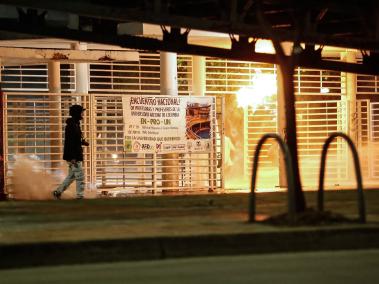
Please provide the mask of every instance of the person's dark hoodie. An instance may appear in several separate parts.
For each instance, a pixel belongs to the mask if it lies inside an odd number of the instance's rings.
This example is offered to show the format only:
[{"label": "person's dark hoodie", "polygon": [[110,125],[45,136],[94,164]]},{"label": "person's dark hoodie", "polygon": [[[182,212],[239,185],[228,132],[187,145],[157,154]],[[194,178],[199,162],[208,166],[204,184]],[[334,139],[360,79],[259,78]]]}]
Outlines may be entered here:
[{"label": "person's dark hoodie", "polygon": [[80,126],[80,117],[71,117],[73,118],[68,118],[66,121],[65,133],[64,152],[63,159],[67,161],[71,161],[74,160],[79,161],[83,161],[82,137],[82,134]]}]

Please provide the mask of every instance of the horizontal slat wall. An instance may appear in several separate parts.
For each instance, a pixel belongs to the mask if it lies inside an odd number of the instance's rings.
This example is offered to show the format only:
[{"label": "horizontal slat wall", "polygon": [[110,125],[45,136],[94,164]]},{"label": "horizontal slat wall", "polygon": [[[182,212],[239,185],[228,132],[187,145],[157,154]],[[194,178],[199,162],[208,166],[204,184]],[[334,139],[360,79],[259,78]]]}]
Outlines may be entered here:
[{"label": "horizontal slat wall", "polygon": [[[211,58],[207,58],[206,70],[207,78],[207,93],[212,94],[235,94],[240,88],[251,85],[253,77],[257,74],[276,74],[276,66],[271,64],[252,62],[233,61]],[[330,101],[341,95],[341,72],[333,71],[308,69],[302,68],[296,68],[294,76],[295,96],[328,96]]]},{"label": "horizontal slat wall", "polygon": [[[141,52],[139,61],[134,62],[90,64],[90,89],[92,93],[125,94],[139,94],[156,95],[160,93],[159,80],[159,54]],[[253,76],[257,71],[274,75],[276,67],[272,65],[248,62],[239,62],[210,58],[206,58],[207,94],[226,99],[229,95],[234,96],[239,89],[250,84]],[[341,73],[322,70],[311,70],[298,68],[295,73],[295,87],[297,101],[338,100],[341,95]],[[33,72],[37,79],[28,78],[29,71],[11,70],[5,70],[12,67],[5,67],[2,73],[3,83],[7,90],[18,90],[22,88],[32,91],[47,91],[47,72],[46,66],[32,67],[37,69]],[[184,95],[191,94],[192,61],[190,56],[184,56],[178,55],[178,78],[179,94]],[[358,94],[372,94],[377,91],[377,80],[375,76],[358,76],[357,89]],[[299,135],[302,151],[310,152],[310,148],[317,139],[313,137],[302,137],[304,129],[300,129]],[[63,84],[67,80],[70,86],[64,89],[72,91],[75,81],[74,70],[66,72],[67,79],[62,79]],[[313,133],[324,132],[323,128],[319,128],[310,117],[305,124],[308,129],[313,129]],[[258,133],[254,131],[248,133],[249,137]],[[329,113],[327,117],[333,119],[333,115]],[[333,129],[332,124],[328,124],[329,129]],[[231,130],[227,128],[226,132],[230,134]],[[18,69],[28,69],[23,66]],[[267,129],[271,130],[269,124]]]},{"label": "horizontal slat wall", "polygon": [[[303,183],[306,186],[314,187],[316,184],[317,186],[322,146],[329,135],[334,132],[347,132],[348,118],[347,101],[310,101],[306,102],[296,102],[297,131],[298,135],[298,148],[300,160],[300,165]],[[349,170],[347,160],[348,156],[347,145],[342,139],[338,138],[329,146],[327,165],[327,174],[326,183],[335,183],[346,182],[349,178]]]},{"label": "horizontal slat wall", "polygon": [[210,95],[215,95],[219,94],[226,95],[230,94],[233,95],[241,88],[251,85],[253,78],[258,72],[261,74],[275,74],[276,67],[272,64],[269,64],[253,62],[232,61],[214,58],[206,58],[206,92]]},{"label": "horizontal slat wall", "polygon": [[[157,165],[156,172],[156,185],[162,189],[162,155],[157,155],[155,160],[151,154],[127,154],[123,153],[121,96],[118,94],[160,95],[160,54],[140,52],[139,61],[134,62],[90,64],[90,92],[95,94],[99,93],[108,95],[96,95],[94,99],[95,114],[94,121],[97,127],[95,156],[96,160],[94,167],[96,171],[94,177],[99,187],[133,187],[149,189],[153,186],[152,174],[154,169],[153,164]],[[221,109],[222,105],[221,99],[217,99],[217,110],[218,122],[215,128],[217,141],[214,152],[211,156],[207,154],[180,154],[177,160],[180,165],[180,188],[208,188],[215,183],[217,188],[222,188],[223,181],[221,155],[223,142],[221,130],[223,130]],[[178,95],[188,95],[192,93],[192,56],[178,55],[177,59],[178,67]],[[103,113],[100,108],[105,108]],[[210,170],[214,175],[210,176]]]},{"label": "horizontal slat wall", "polygon": [[[156,171],[156,177],[160,174],[158,170],[152,168],[153,164],[158,167],[162,162],[147,155],[140,156],[123,154],[123,126],[120,94],[160,95],[160,53],[150,53],[140,52],[140,61],[117,63],[102,63],[90,64],[90,92],[114,94],[114,97],[106,95],[92,96],[91,107],[86,107],[93,110],[87,129],[92,130],[88,134],[95,143],[91,144],[91,154],[88,158],[88,175],[93,183],[100,187],[108,188],[117,186],[126,187],[130,186],[138,188],[142,186],[152,187],[151,172]],[[223,130],[222,119],[222,113],[217,109],[217,125],[214,129],[215,140],[214,149],[211,154],[182,155],[178,156],[180,167],[180,188],[210,188],[214,189],[223,187],[222,163],[223,155],[221,155],[223,142],[221,131]],[[2,73],[3,88],[9,92],[20,90],[38,92],[36,91],[48,92],[48,75],[47,65],[5,67]],[[192,57],[178,55],[178,87],[179,95],[189,95],[192,91]],[[17,147],[22,148],[29,147],[29,152],[44,152],[44,157],[39,159],[44,160],[46,171],[53,171],[56,162],[51,160],[53,156],[58,158],[58,155],[50,153],[48,147],[35,145],[39,143],[29,141],[30,146],[19,143]],[[71,91],[75,88],[75,74],[72,65],[61,65],[62,90]],[[136,173],[127,175],[131,168],[129,164],[138,158],[144,166],[142,172],[138,170],[140,177],[136,178]],[[49,134],[49,129],[43,138],[36,138],[41,129],[37,127],[33,132],[34,140],[42,139],[46,145]],[[52,124],[49,118],[55,121],[51,114],[55,110],[51,110],[44,118],[43,124],[47,127]],[[28,105],[25,110],[36,118],[39,111]],[[12,114],[14,107],[13,101],[9,106],[10,119],[14,120]],[[10,156],[17,152],[14,147],[10,146]],[[10,129],[11,141],[15,134],[15,129]],[[221,99],[217,99],[217,107],[222,107]],[[31,104],[37,96],[29,96]],[[22,129],[27,126],[21,124],[17,128]],[[158,184],[155,180],[155,186],[160,186],[162,181]],[[17,136],[17,141],[21,139],[21,134]],[[15,94],[9,94],[14,98]],[[64,127],[63,121],[60,126]],[[143,172],[147,170],[150,174]],[[134,164],[132,168],[136,168]]]},{"label": "horizontal slat wall", "polygon": [[[247,114],[247,125],[248,161],[250,161],[247,174],[251,174],[251,161],[253,161],[254,154],[256,146],[259,140],[264,134],[269,133],[277,133],[277,112],[276,110],[277,106],[275,102],[270,104],[265,104],[264,107],[254,110],[251,108],[246,108]],[[261,150],[260,161],[260,166],[265,167],[277,167],[278,163],[277,158],[277,151],[276,147],[277,143],[271,140],[264,144]]]},{"label": "horizontal slat wall", "polygon": [[378,118],[379,108],[378,100],[379,92],[379,76],[357,74],[357,80],[356,91],[358,100],[357,101],[357,119],[356,123],[358,132],[358,142],[361,164],[363,169],[364,179],[368,184],[377,183],[379,180],[379,156],[376,154],[379,147],[379,130]]},{"label": "horizontal slat wall", "polygon": [[[296,68],[294,76],[298,132],[299,152],[304,180],[306,185],[314,186],[317,176],[322,145],[332,131],[347,131],[347,121],[346,106],[339,101],[342,91],[341,72]],[[250,177],[253,157],[256,145],[263,134],[270,132],[277,133],[277,108],[276,103],[266,103],[260,106],[239,108],[232,98],[226,106],[226,136],[230,137],[233,143],[237,144],[242,140],[247,145],[243,145],[237,150],[246,155],[244,160],[246,164],[244,168],[245,177]],[[251,85],[254,77],[258,74],[276,74],[276,66],[267,64],[247,62],[231,61],[221,59],[207,58],[207,94],[233,97],[241,88]],[[264,186],[270,178],[270,186],[279,184],[277,180],[273,184],[272,180],[278,179],[277,167],[278,163],[278,148],[275,142],[269,141],[262,148],[260,160],[260,167],[264,172],[258,182]],[[346,159],[346,147],[339,141],[331,146],[330,160],[335,160],[327,164],[331,169],[327,183],[347,179],[347,166],[342,161]],[[240,117],[244,117],[244,122],[240,124]],[[340,163],[342,167],[338,168]]]},{"label": "horizontal slat wall", "polygon": [[366,75],[358,74],[357,77],[357,88],[356,90],[358,95],[367,94],[372,95],[376,93],[379,93],[379,81],[378,76],[370,75]]},{"label": "horizontal slat wall", "polygon": [[[160,57],[159,53],[146,53],[140,52],[139,61],[118,62],[90,64],[90,92],[95,93],[121,93],[130,94],[153,95],[160,95]],[[191,92],[192,84],[192,57],[190,56],[178,55],[177,61],[178,65],[177,71],[178,73],[178,91],[179,95],[187,95]]]},{"label": "horizontal slat wall", "polygon": [[[2,88],[5,91],[10,91],[41,92],[48,92],[48,69],[47,64],[41,64],[39,65],[33,65],[11,66],[4,66],[1,72],[1,76]],[[61,64],[61,86],[62,92],[75,92],[75,69],[73,64]]]},{"label": "horizontal slat wall", "polygon": [[[302,96],[310,96],[309,100],[313,97],[327,96],[326,100],[327,99],[338,99],[341,95],[341,72],[334,71],[320,70],[310,69],[298,68],[295,70],[294,79],[295,94],[297,97]],[[316,100],[320,100],[317,97]]]},{"label": "horizontal slat wall", "polygon": [[[302,178],[304,186],[314,187],[317,183],[322,146],[330,133],[338,131],[347,132],[347,111],[346,102],[336,101],[312,101],[304,102],[300,101],[295,104],[296,110],[298,142],[298,149]],[[264,108],[253,111],[250,107],[247,111],[248,113],[247,119],[248,127],[248,158],[249,164],[247,173],[251,173],[251,162],[253,158],[256,145],[263,134],[271,132],[277,133],[277,127],[276,104],[265,104]],[[328,178],[325,183],[345,182],[348,178],[348,166],[346,162],[347,153],[347,145],[341,139],[337,139],[337,142],[331,144],[328,154]],[[273,178],[279,178],[274,173],[273,169],[278,166],[278,148],[275,142],[268,141],[262,148],[260,160],[260,166],[268,171],[273,172]]]},{"label": "horizontal slat wall", "polygon": [[355,123],[357,124],[353,126],[356,128],[356,136],[357,146],[360,147],[365,146],[369,143],[371,138],[370,133],[371,129],[370,120],[370,101],[368,100],[357,100],[356,103],[356,110],[357,108]]},{"label": "horizontal slat wall", "polygon": [[[223,185],[222,164],[222,114],[218,112],[212,115],[216,115],[218,123],[212,120],[214,142],[211,153],[179,154],[172,159],[177,160],[177,176],[170,179],[177,182],[178,187],[172,188],[165,187],[161,184],[165,181],[163,174],[164,170],[163,161],[168,159],[165,155],[141,154],[125,154],[123,146],[124,126],[122,104],[122,95],[110,94],[85,95],[75,94],[29,93],[24,92],[20,93],[5,93],[5,147],[6,151],[5,160],[8,192],[11,192],[12,188],[11,178],[16,156],[22,154],[41,164],[44,171],[55,174],[66,170],[66,165],[62,158],[65,121],[68,117],[68,107],[75,103],[80,103],[87,109],[82,125],[84,136],[89,138],[90,148],[85,147],[84,167],[86,174],[86,181],[87,187],[96,187],[100,190],[114,188],[135,190],[135,192],[165,190],[214,190],[221,189]],[[216,103],[222,110],[222,102],[217,99]],[[211,108],[216,112],[216,104]],[[61,134],[57,136],[57,128]],[[62,181],[57,179],[57,183]]]},{"label": "horizontal slat wall", "polygon": [[371,141],[377,143],[379,142],[379,103],[372,103],[370,104],[371,118],[371,134],[370,132]]},{"label": "horizontal slat wall", "polygon": [[[63,145],[65,121],[69,116],[69,106],[76,103],[82,104],[85,108],[89,108],[88,95],[75,94],[75,96],[68,94],[40,93],[15,92],[9,93],[5,92],[4,97],[4,107],[5,121],[4,125],[5,151],[5,163],[7,182],[7,186],[11,190],[12,185],[10,179],[17,155],[23,155],[38,162],[46,172],[53,173],[61,172],[66,170],[66,165],[63,159]],[[84,166],[88,185],[90,173],[90,157],[88,148],[84,148]],[[85,111],[85,116],[82,122],[82,129],[84,137],[89,137],[89,113]]]},{"label": "horizontal slat wall", "polygon": [[[237,103],[236,94],[241,88],[251,86],[254,78],[258,74],[267,74],[274,75],[276,72],[276,67],[272,64],[259,63],[253,62],[233,61],[215,58],[206,58],[206,94],[219,97],[225,99],[225,134],[226,138],[225,147],[226,151],[225,156],[226,163],[224,167],[226,187],[239,188],[246,188],[249,183],[249,178],[251,170],[251,165],[252,157],[255,145],[252,141],[263,134],[269,132],[276,132],[276,120],[270,120],[266,126],[263,126],[264,121],[269,120],[264,112],[258,111],[254,114],[254,112],[245,112],[248,108],[239,107]],[[261,158],[261,163],[268,163],[269,159],[266,156]],[[266,152],[266,147],[263,148],[264,152]],[[258,182],[263,180],[259,178]]]}]

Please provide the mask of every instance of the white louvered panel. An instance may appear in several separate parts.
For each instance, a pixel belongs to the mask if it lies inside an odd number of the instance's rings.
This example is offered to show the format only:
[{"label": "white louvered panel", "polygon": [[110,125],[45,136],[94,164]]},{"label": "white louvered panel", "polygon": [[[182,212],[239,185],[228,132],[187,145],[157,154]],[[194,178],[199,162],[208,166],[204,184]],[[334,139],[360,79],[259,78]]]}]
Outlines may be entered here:
[{"label": "white louvered panel", "polygon": [[333,71],[319,70],[311,69],[297,68],[295,71],[294,78],[295,94],[298,96],[305,96],[303,95],[314,96],[326,95],[329,96],[341,96],[341,72]]},{"label": "white louvered panel", "polygon": [[[97,63],[90,65],[90,92],[97,93],[118,93],[133,94],[160,95],[160,57],[159,53],[140,53],[140,61],[126,62]],[[177,61],[178,63],[178,91],[179,95],[187,95],[191,92],[192,84],[192,57],[188,56],[178,55]]]},{"label": "white louvered panel", "polygon": [[374,94],[379,92],[379,81],[378,76],[370,75],[366,75],[358,74],[357,77],[357,86],[356,90],[358,95],[367,94]]},{"label": "white louvered panel", "polygon": [[[48,92],[48,73],[47,64],[41,64],[39,65],[8,66],[4,66],[1,75],[2,89],[5,91],[13,91],[17,92],[21,91],[30,92]],[[75,91],[75,70],[73,64],[61,64],[61,86],[62,92],[71,92]]]},{"label": "white louvered panel", "polygon": [[206,76],[207,94],[213,95],[218,94],[234,94],[241,88],[251,85],[253,78],[258,72],[262,74],[275,74],[275,69],[274,65],[251,62],[234,61],[212,58],[206,58]]}]

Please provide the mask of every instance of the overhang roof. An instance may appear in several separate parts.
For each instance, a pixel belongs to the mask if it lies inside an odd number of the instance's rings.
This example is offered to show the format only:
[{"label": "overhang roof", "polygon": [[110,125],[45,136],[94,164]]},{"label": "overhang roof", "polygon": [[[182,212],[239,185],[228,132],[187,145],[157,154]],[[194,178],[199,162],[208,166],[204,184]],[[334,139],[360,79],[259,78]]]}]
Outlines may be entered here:
[{"label": "overhang roof", "polygon": [[42,0],[38,1],[20,0],[0,0],[0,3],[18,7],[25,7],[59,11],[78,15],[82,17],[101,19],[116,23],[135,22],[141,22],[178,27],[241,35],[259,38],[270,38],[257,20],[258,2],[262,2],[261,9],[277,36],[280,40],[291,41],[297,38],[302,42],[326,45],[379,51],[378,24],[379,2],[374,0],[264,0],[260,1],[248,0],[160,0],[131,1],[109,0],[72,0],[58,1]]},{"label": "overhang roof", "polygon": [[[258,38],[275,39],[282,42],[286,41],[310,45],[331,46],[356,49],[373,54],[379,51],[379,1],[367,0],[263,0],[157,0],[131,1],[109,0],[68,0],[62,1],[40,0],[0,0],[0,4],[8,5],[9,9],[19,7],[35,9],[37,10],[18,9],[17,17],[2,15],[0,19],[0,35],[4,38],[20,38],[20,34],[27,35],[31,34],[118,45],[138,49],[161,50],[220,57],[271,62],[275,62],[273,56],[260,55],[253,58],[246,51],[246,43],[237,38],[247,38],[247,42]],[[232,39],[237,42],[234,51],[199,48],[187,45],[187,33],[182,33],[175,28],[185,28],[189,34],[193,29],[230,34]],[[163,41],[132,35],[119,35],[119,26],[134,22],[141,22],[166,26],[166,37]],[[77,20],[74,29],[70,21],[74,16]],[[57,12],[61,13],[55,17],[49,16]]]}]

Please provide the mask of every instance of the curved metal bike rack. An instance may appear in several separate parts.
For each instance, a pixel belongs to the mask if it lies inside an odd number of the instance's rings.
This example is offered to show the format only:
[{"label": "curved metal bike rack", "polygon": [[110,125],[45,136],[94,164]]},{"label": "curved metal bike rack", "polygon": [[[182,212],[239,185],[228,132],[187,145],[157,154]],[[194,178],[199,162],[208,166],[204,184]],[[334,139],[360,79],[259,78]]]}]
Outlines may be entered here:
[{"label": "curved metal bike rack", "polygon": [[356,148],[353,143],[351,139],[345,134],[340,132],[336,132],[331,134],[325,142],[323,146],[321,158],[320,173],[319,178],[318,201],[318,210],[323,212],[324,208],[324,184],[325,168],[327,152],[330,144],[335,138],[340,137],[344,138],[347,142],[352,152],[354,161],[355,171],[357,183],[357,190],[358,196],[357,198],[358,202],[359,220],[362,224],[366,222],[366,213],[364,196],[363,191],[362,178],[360,164],[358,154]]},{"label": "curved metal bike rack", "polygon": [[262,136],[257,145],[255,150],[253,163],[251,185],[251,189],[249,199],[249,217],[248,222],[255,222],[256,202],[255,190],[256,188],[256,181],[260,151],[262,147],[266,140],[272,138],[276,140],[279,144],[284,156],[286,168],[286,173],[288,189],[288,210],[290,221],[294,221],[295,215],[295,208],[294,204],[295,200],[294,195],[294,178],[292,168],[292,159],[287,145],[279,135],[275,133],[269,133]]}]

